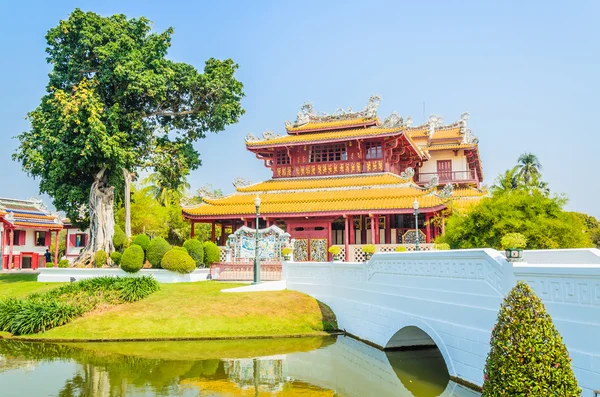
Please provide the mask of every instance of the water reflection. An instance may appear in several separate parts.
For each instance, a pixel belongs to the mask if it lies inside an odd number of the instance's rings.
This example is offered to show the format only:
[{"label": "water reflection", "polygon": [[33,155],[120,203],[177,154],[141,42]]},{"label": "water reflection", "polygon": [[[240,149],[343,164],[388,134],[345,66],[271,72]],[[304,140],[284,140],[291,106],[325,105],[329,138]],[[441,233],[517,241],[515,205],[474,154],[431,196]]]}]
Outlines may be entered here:
[{"label": "water reflection", "polygon": [[399,352],[382,352],[349,337],[274,340],[238,341],[71,344],[67,345],[0,341],[0,389],[3,397],[16,396],[105,397],[130,396],[232,396],[289,396],[392,397],[477,396],[449,380],[443,359],[436,349]]}]

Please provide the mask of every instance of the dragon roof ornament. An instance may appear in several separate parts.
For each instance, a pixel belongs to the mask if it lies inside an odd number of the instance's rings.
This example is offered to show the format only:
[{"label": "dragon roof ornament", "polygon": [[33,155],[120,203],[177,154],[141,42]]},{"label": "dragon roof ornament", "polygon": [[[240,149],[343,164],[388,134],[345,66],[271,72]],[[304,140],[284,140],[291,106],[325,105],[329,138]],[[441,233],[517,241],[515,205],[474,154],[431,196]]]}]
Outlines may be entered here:
[{"label": "dragon roof ornament", "polygon": [[241,187],[248,186],[253,184],[253,182],[244,178],[240,177],[236,177],[233,181],[232,183],[235,188]]},{"label": "dragon roof ornament", "polygon": [[286,121],[286,128],[301,126],[310,122],[322,122],[353,119],[360,118],[377,118],[377,111],[381,101],[381,97],[377,95],[371,95],[366,106],[361,110],[356,112],[350,107],[347,111],[343,109],[339,108],[332,114],[320,112],[315,112],[314,107],[311,102],[306,102],[302,105],[295,122]]},{"label": "dragon roof ornament", "polygon": [[270,130],[267,130],[262,133],[262,135],[264,140],[268,140],[273,139],[280,137],[281,137],[281,134],[276,133]]},{"label": "dragon roof ornament", "polygon": [[454,186],[450,183],[447,183],[441,190],[435,194],[438,197],[442,199],[447,199],[451,197],[453,193]]},{"label": "dragon roof ornament", "polygon": [[260,140],[257,136],[252,133],[248,133],[245,137],[245,142],[249,142],[256,141]]},{"label": "dragon roof ornament", "polygon": [[404,119],[396,112],[392,112],[383,122],[380,126],[382,128],[392,128],[401,127],[405,125]]},{"label": "dragon roof ornament", "polygon": [[411,179],[414,177],[415,173],[415,172],[414,168],[410,167],[409,167],[404,170],[404,171],[400,173],[400,178],[405,179]]},{"label": "dragon roof ornament", "polygon": [[436,175],[434,175],[424,186],[425,189],[429,189],[435,187],[439,185],[439,177]]}]

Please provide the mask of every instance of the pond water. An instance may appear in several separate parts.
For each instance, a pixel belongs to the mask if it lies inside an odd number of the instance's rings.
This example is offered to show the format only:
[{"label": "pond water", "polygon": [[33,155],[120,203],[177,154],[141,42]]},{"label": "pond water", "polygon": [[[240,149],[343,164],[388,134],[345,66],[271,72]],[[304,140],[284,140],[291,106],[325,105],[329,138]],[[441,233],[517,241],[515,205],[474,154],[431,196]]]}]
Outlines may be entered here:
[{"label": "pond water", "polygon": [[72,397],[163,396],[200,396],[223,397],[246,396],[288,396],[391,397],[430,397],[437,396],[476,397],[478,394],[450,381],[443,358],[437,349],[384,352],[347,337],[335,337],[265,340],[207,341],[197,342],[129,342],[50,344],[0,340],[0,393],[1,397],[48,396]]}]

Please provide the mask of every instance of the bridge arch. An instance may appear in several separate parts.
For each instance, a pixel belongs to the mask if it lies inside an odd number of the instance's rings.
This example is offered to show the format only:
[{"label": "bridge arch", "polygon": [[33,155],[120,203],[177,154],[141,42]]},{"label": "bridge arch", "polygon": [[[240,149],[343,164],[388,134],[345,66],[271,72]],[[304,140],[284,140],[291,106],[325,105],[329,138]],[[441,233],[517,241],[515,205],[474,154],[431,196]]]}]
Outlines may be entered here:
[{"label": "bridge arch", "polygon": [[402,322],[398,330],[387,338],[389,339],[384,347],[386,349],[413,346],[436,346],[439,350],[443,358],[450,376],[456,376],[454,364],[449,352],[443,340],[437,332],[430,325],[423,321],[415,318],[410,319]]}]

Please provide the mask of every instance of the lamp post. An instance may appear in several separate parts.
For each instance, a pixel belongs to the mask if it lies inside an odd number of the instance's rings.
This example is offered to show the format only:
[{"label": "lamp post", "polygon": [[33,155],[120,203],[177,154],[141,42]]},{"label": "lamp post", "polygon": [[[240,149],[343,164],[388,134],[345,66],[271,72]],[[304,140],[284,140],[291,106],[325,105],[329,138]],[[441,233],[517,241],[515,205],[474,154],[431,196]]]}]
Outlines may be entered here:
[{"label": "lamp post", "polygon": [[415,251],[419,251],[419,227],[418,223],[419,207],[419,203],[415,197],[413,204],[415,219],[416,238],[415,241]]},{"label": "lamp post", "polygon": [[257,195],[254,201],[256,209],[256,225],[255,247],[254,270],[254,284],[260,283],[260,271],[259,252],[258,248],[259,234],[259,212],[261,200]]}]

